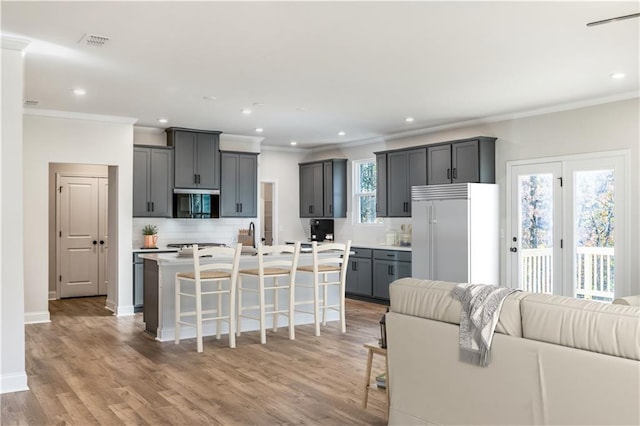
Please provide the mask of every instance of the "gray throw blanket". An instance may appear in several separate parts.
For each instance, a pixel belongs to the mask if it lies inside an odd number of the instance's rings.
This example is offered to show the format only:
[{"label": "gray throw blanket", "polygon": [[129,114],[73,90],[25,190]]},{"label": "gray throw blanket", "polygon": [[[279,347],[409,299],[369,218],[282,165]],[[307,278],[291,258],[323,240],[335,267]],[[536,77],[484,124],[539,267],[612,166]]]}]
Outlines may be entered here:
[{"label": "gray throw blanket", "polygon": [[520,290],[489,285],[473,284],[458,284],[451,292],[453,298],[459,300],[462,304],[459,332],[459,339],[461,359],[484,367],[488,366],[490,359],[490,352],[493,335],[500,315],[500,311],[505,298],[510,294]]}]

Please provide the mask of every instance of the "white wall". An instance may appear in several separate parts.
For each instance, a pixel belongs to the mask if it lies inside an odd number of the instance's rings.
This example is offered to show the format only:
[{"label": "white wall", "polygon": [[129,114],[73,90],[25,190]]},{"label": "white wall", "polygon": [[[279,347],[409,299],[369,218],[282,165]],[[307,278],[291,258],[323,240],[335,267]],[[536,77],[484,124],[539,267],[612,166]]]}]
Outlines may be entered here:
[{"label": "white wall", "polygon": [[22,227],[23,229],[22,146],[22,110],[24,69],[22,50],[27,46],[25,42],[2,37],[1,70],[1,122],[0,173],[0,194],[2,202],[0,206],[0,393],[28,390],[25,366],[24,299],[24,281],[23,268],[24,260]]},{"label": "white wall", "polygon": [[289,240],[305,240],[308,236],[308,219],[299,219],[299,178],[298,163],[302,161],[309,153],[298,150],[275,150],[271,148],[263,147],[262,152],[259,156],[259,182],[275,182],[275,199],[274,206],[277,213],[277,229],[273,230],[280,245]]},{"label": "white wall", "polygon": [[[496,183],[500,185],[500,213],[501,235],[505,235],[506,209],[506,197],[505,193],[506,165],[507,161],[626,149],[631,152],[631,162],[629,170],[631,187],[629,229],[631,244],[630,294],[640,294],[640,196],[640,156],[639,99],[635,98],[582,108],[492,122],[370,144],[317,151],[304,161],[331,158],[346,158],[353,160],[372,158],[374,151],[402,148],[476,136],[493,136],[498,138],[496,145]],[[367,241],[380,241],[386,227],[399,228],[402,219],[385,219],[385,225],[376,227],[362,225],[351,228],[352,203],[351,171],[349,162],[348,204],[349,216],[337,238],[350,238],[360,242],[362,238],[375,238]],[[501,281],[506,282],[506,256],[501,259]],[[507,253],[504,237],[501,242],[501,253]],[[337,220],[336,227],[341,222]]]},{"label": "white wall", "polygon": [[[76,163],[109,165],[110,201],[109,211],[110,225],[110,261],[113,267],[117,265],[117,276],[110,275],[115,271],[110,267],[108,306],[119,315],[132,314],[131,238],[132,220],[132,170],[133,120],[128,118],[106,117],[43,111],[26,110],[24,117],[24,191],[25,200],[24,227],[25,253],[30,254],[25,259],[25,317],[28,322],[48,321],[48,269],[44,264],[48,256],[48,243],[47,239],[49,222],[48,195],[49,163]],[[117,220],[117,230],[111,228]]]}]

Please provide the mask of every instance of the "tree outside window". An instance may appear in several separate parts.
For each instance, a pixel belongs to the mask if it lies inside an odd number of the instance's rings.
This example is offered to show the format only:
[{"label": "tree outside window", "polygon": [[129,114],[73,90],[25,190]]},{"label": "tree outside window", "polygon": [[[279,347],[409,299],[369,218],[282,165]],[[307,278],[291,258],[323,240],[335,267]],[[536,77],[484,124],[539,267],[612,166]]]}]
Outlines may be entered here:
[{"label": "tree outside window", "polygon": [[355,214],[357,219],[357,223],[362,224],[367,224],[382,223],[382,218],[376,218],[376,164],[375,159],[370,159],[366,160],[353,161],[354,181]]}]

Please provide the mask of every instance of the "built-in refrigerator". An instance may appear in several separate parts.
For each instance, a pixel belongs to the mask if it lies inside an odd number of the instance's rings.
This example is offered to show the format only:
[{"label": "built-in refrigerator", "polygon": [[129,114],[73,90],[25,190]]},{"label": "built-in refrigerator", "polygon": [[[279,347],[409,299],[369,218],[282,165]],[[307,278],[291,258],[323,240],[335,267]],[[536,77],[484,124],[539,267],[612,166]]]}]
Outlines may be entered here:
[{"label": "built-in refrigerator", "polygon": [[447,281],[461,283],[490,284],[499,285],[499,202],[498,186],[494,184],[463,183],[457,184],[412,186],[412,276],[416,278]]}]

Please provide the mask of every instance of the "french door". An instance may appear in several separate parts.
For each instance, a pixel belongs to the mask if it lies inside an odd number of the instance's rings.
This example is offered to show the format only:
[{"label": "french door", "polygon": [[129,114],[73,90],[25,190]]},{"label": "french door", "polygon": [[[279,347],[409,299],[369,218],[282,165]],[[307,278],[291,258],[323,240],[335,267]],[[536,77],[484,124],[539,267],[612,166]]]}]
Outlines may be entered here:
[{"label": "french door", "polygon": [[554,162],[522,163],[508,165],[510,190],[508,194],[509,218],[509,232],[507,269],[510,286],[532,292],[539,292],[609,302],[626,291],[623,287],[616,290],[616,283],[627,284],[628,251],[626,237],[629,233],[626,220],[627,200],[626,192],[625,155],[618,153],[603,154],[598,156],[581,156],[566,158]]}]

